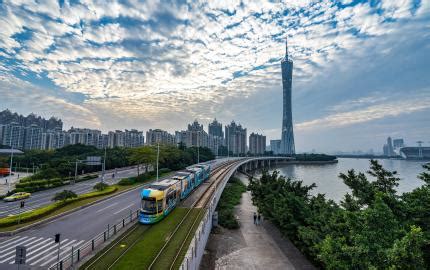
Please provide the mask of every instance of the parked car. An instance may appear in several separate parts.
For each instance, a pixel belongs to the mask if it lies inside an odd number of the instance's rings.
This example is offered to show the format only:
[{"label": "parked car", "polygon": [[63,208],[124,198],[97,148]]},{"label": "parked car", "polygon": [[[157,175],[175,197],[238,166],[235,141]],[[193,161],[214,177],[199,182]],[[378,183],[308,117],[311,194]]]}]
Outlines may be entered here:
[{"label": "parked car", "polygon": [[4,198],[3,200],[7,202],[10,202],[25,199],[30,197],[31,195],[30,193],[26,192],[17,192],[19,193],[15,193],[9,196]]}]

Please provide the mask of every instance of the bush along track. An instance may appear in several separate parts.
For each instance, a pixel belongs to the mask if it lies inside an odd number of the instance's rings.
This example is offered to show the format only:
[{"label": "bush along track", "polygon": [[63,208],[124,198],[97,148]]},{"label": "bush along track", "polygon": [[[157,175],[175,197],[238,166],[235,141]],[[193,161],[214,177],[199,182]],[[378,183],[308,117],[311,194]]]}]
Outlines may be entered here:
[{"label": "bush along track", "polygon": [[237,229],[240,225],[238,221],[234,215],[234,209],[236,205],[240,204],[242,193],[246,191],[246,187],[240,179],[234,177],[229,180],[222,194],[219,202],[217,207],[219,224],[224,228],[233,229]]},{"label": "bush along track", "polygon": [[44,217],[50,214],[55,211],[60,209],[72,203],[92,198],[111,194],[117,191],[119,189],[115,186],[110,186],[101,191],[96,191],[80,195],[75,198],[69,199],[63,201],[59,201],[49,205],[30,211],[17,215],[1,218],[0,219],[0,228],[3,228],[16,225],[20,223],[21,224],[27,223]]}]

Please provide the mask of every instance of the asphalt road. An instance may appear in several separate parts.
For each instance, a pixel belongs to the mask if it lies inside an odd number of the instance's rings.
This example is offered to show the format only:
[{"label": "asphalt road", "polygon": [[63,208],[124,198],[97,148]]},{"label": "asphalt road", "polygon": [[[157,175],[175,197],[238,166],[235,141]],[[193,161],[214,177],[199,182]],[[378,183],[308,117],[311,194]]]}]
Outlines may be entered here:
[{"label": "asphalt road", "polygon": [[[21,245],[27,246],[27,263],[30,267],[44,269],[55,263],[57,255],[57,246],[54,242],[53,238],[56,233],[60,233],[62,241],[61,244],[60,258],[69,256],[72,246],[76,249],[102,232],[107,229],[108,223],[110,226],[119,222],[132,211],[136,212],[140,206],[139,196],[142,186],[116,196],[54,220],[48,223],[40,225],[11,237],[6,237],[0,238],[0,270],[5,269],[10,269],[14,266],[15,252],[15,247]],[[217,160],[212,163],[212,168],[216,167],[226,159]],[[90,185],[84,186],[82,182],[80,189],[86,187],[90,189],[96,180]],[[124,177],[129,173],[124,172]],[[43,196],[38,199],[42,200]],[[44,194],[49,197],[50,195]]]},{"label": "asphalt road", "polygon": [[[100,174],[99,177],[94,179],[89,180],[76,183],[72,185],[67,185],[55,188],[37,192],[33,193],[30,198],[25,200],[25,207],[22,209],[20,209],[20,201],[8,202],[0,201],[0,217],[15,215],[21,212],[24,212],[39,208],[45,205],[52,203],[52,199],[55,194],[65,189],[70,190],[78,194],[88,193],[93,190],[93,186],[101,180]],[[115,171],[108,171],[105,175],[105,183],[109,184],[113,184],[117,183],[120,179],[138,175],[137,174],[137,168],[128,168],[123,170],[118,168],[114,178],[112,178],[112,173]]]}]

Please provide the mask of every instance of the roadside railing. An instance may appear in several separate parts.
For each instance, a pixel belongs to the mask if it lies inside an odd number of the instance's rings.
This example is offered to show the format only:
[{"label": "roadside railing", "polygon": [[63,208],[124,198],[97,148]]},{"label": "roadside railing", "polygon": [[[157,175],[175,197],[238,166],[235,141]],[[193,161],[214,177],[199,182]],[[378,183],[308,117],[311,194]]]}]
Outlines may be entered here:
[{"label": "roadside railing", "polygon": [[139,210],[134,211],[130,210],[130,213],[117,223],[112,225],[108,223],[107,229],[90,240],[84,244],[78,247],[73,247],[66,252],[69,254],[59,259],[60,260],[49,267],[49,270],[62,270],[69,269],[73,267],[85,257],[92,253],[100,246],[114,236],[128,225],[137,221],[139,214]]}]

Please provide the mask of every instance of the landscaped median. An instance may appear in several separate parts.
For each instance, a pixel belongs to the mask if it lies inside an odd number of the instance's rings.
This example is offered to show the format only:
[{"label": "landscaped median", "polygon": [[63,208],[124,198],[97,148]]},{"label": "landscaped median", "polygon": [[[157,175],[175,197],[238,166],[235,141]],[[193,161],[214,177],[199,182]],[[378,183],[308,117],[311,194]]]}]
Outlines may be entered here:
[{"label": "landscaped median", "polygon": [[[118,187],[114,186],[110,186],[101,191],[96,191],[80,195],[76,198],[66,200],[57,202],[31,211],[25,212],[19,215],[12,216],[0,218],[0,228],[11,227],[19,224],[17,223],[23,224],[40,219],[49,215],[55,212],[59,212],[58,210],[62,209],[70,205],[79,206],[83,204],[78,203],[93,198],[109,195],[117,191]],[[69,209],[70,207],[66,208]]]}]

